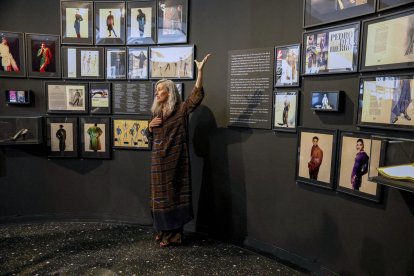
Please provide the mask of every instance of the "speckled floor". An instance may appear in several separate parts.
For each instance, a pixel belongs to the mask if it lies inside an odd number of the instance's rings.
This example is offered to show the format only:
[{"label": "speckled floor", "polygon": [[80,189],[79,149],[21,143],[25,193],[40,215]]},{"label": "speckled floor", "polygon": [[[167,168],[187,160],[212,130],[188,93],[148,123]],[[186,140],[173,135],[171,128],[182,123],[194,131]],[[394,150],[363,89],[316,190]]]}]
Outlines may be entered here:
[{"label": "speckled floor", "polygon": [[234,245],[225,243],[197,234],[187,234],[185,245],[176,247],[160,248],[158,244],[153,241],[154,232],[151,228],[138,226],[103,223],[61,222],[46,222],[44,223],[10,224],[0,224],[0,275],[150,275],[302,275],[302,273],[279,263],[274,260]]}]

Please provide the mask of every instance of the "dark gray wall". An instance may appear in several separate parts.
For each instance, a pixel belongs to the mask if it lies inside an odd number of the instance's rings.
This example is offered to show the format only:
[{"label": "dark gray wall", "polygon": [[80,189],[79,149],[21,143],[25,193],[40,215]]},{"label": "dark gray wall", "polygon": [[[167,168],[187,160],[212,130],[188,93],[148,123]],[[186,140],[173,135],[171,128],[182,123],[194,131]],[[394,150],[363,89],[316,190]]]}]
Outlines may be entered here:
[{"label": "dark gray wall", "polygon": [[[196,54],[199,59],[207,53],[213,54],[206,68],[205,79],[206,97],[201,107],[192,115],[190,129],[193,183],[196,220],[187,228],[213,234],[226,239],[240,241],[322,274],[334,272],[344,275],[409,275],[414,273],[414,194],[393,189],[385,189],[384,199],[380,205],[334,192],[294,183],[297,139],[295,134],[275,133],[270,131],[226,128],[227,54],[229,50],[267,47],[302,42],[302,1],[239,0],[235,1],[211,0],[192,0],[190,4],[190,43],[196,45]],[[0,153],[0,217],[5,221],[18,218],[47,218],[106,219],[151,224],[148,205],[149,189],[149,152],[127,151],[114,151],[113,160],[48,160],[43,146],[3,147]],[[301,91],[300,125],[308,127],[348,130],[355,130],[359,74],[304,78]],[[59,4],[57,0],[31,1],[16,1],[0,0],[2,21],[0,29],[12,31],[59,34]],[[0,95],[0,115],[44,115],[43,80],[0,79],[0,90],[11,88],[32,89],[36,95],[36,106],[27,108],[5,107],[2,91]],[[310,91],[318,89],[346,91],[345,111],[338,114],[315,114],[309,109]],[[191,87],[193,82],[185,82],[186,93]]]}]

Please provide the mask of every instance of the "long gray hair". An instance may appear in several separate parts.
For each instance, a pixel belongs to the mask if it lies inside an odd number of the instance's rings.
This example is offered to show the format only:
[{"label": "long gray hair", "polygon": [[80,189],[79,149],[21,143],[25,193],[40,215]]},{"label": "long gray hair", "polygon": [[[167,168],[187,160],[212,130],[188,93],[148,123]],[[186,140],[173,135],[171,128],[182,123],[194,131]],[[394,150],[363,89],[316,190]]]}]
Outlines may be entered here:
[{"label": "long gray hair", "polygon": [[168,92],[168,98],[166,103],[162,104],[161,104],[157,102],[155,96],[151,109],[152,113],[154,116],[158,116],[162,114],[162,110],[165,105],[166,107],[166,113],[162,115],[164,116],[168,116],[174,111],[177,104],[181,103],[181,97],[180,97],[177,89],[173,81],[166,79],[161,79],[156,83],[155,88],[156,90],[158,85],[163,84],[166,88]]}]

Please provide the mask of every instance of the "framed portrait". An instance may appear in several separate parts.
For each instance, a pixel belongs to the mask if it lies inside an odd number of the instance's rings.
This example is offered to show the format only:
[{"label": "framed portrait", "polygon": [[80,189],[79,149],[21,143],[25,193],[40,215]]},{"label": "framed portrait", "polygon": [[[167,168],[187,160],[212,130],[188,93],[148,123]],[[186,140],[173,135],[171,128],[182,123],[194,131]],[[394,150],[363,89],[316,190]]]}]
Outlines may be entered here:
[{"label": "framed portrait", "polygon": [[81,83],[59,82],[46,82],[45,86],[47,105],[47,113],[88,113],[88,102],[89,98],[88,93],[88,83]]},{"label": "framed portrait", "polygon": [[127,45],[151,45],[155,44],[156,38],[156,0],[143,0],[141,1],[137,1],[127,2]]},{"label": "framed portrait", "polygon": [[102,48],[73,47],[67,46],[62,46],[62,56],[63,78],[68,79],[104,79],[104,49]]},{"label": "framed portrait", "polygon": [[112,114],[145,115],[151,116],[151,109],[153,101],[153,84],[148,81],[142,81],[138,82],[112,82],[112,106],[113,104]]},{"label": "framed portrait", "polygon": [[324,74],[347,73],[352,73],[357,71],[358,60],[359,34],[360,24],[359,23],[355,23],[307,32],[303,34],[303,46],[302,71],[303,75],[317,75]]},{"label": "framed portrait", "polygon": [[381,141],[377,140],[371,140],[371,134],[355,132],[354,133],[346,132],[340,132],[339,141],[339,148],[337,172],[337,190],[341,192],[374,201],[379,202],[381,193],[382,186],[369,180],[369,171],[375,171],[380,165],[381,145]]},{"label": "framed portrait", "polygon": [[300,56],[301,50],[300,44],[295,44],[293,45],[281,46],[275,47],[275,74],[274,81],[275,79],[274,87],[300,87]]},{"label": "framed portrait", "polygon": [[361,58],[360,71],[390,70],[391,69],[412,69],[414,65],[414,9],[381,17],[371,20],[367,20],[362,23],[363,34],[361,54]]},{"label": "framed portrait", "polygon": [[126,65],[126,48],[124,47],[119,47],[115,48],[107,48],[105,49],[106,53],[106,79],[126,79],[127,66]]},{"label": "framed portrait", "polygon": [[357,124],[361,127],[365,127],[389,129],[410,131],[414,131],[414,107],[413,103],[414,95],[414,75],[395,75],[360,78],[360,86],[358,110],[358,120]]},{"label": "framed portrait", "polygon": [[148,127],[149,123],[149,119],[123,118],[113,118],[112,128],[113,130],[113,148],[122,149],[150,150],[150,144],[146,136],[145,137],[145,132]]},{"label": "framed portrait", "polygon": [[30,34],[26,34],[27,53],[28,73],[28,77],[35,78],[61,78],[60,57],[60,36],[58,35]]},{"label": "framed portrait", "polygon": [[386,10],[392,8],[398,7],[406,4],[413,3],[414,1],[414,0],[378,0],[378,11],[381,11]]},{"label": "framed portrait", "polygon": [[25,52],[24,37],[23,33],[19,33],[0,31],[0,37],[1,41],[0,48],[0,77],[26,77]]},{"label": "framed portrait", "polygon": [[128,47],[128,79],[138,79],[136,80],[143,79],[148,79],[148,48],[146,47]]},{"label": "framed portrait", "polygon": [[111,91],[111,83],[105,82],[98,82],[94,83],[89,83],[89,95],[90,103],[89,101],[90,113],[91,115],[100,114],[111,114],[111,100],[112,96]]},{"label": "framed portrait", "polygon": [[311,94],[311,109],[317,111],[332,112],[336,112],[340,111],[341,107],[341,91],[312,91]]},{"label": "framed portrait", "polygon": [[188,23],[188,0],[158,0],[158,19],[157,44],[183,43],[187,43]]},{"label": "framed portrait", "polygon": [[46,117],[47,131],[47,139],[48,157],[73,158],[78,157],[78,121],[77,117]]},{"label": "framed portrait", "polygon": [[299,104],[299,91],[274,91],[273,102],[274,106],[273,111],[273,130],[276,131],[292,132],[296,132],[297,128]]},{"label": "framed portrait", "polygon": [[100,2],[96,1],[94,9],[95,15],[95,45],[125,45],[126,40],[125,31],[125,2]]},{"label": "framed portrait", "polygon": [[61,44],[72,44],[93,45],[93,1],[60,1],[61,13]]},{"label": "framed portrait", "polygon": [[375,12],[376,6],[376,0],[304,0],[304,13],[303,24],[305,28],[316,26],[328,23],[339,21],[346,19],[357,17]]},{"label": "framed portrait", "polygon": [[111,130],[109,117],[80,117],[80,156],[83,158],[106,159],[110,159],[111,155],[110,136]]},{"label": "framed portrait", "polygon": [[169,78],[172,79],[194,79],[194,45],[187,45],[185,46],[178,46],[150,47],[150,78],[153,79]]},{"label": "framed portrait", "polygon": [[336,137],[337,133],[336,130],[327,130],[317,129],[299,128],[298,135],[298,147],[297,168],[296,181],[317,186],[324,188],[333,189],[334,185],[335,175],[336,149]]}]

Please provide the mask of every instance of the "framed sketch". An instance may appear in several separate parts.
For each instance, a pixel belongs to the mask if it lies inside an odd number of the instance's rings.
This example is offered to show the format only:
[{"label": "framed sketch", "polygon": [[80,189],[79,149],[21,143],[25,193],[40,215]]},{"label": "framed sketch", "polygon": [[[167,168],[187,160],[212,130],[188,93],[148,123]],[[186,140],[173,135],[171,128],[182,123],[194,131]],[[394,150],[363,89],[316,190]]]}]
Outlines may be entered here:
[{"label": "framed sketch", "polygon": [[155,44],[156,38],[156,0],[143,0],[141,1],[137,1],[127,2],[127,45],[151,45]]},{"label": "framed sketch", "polygon": [[337,174],[337,190],[348,194],[374,201],[379,202],[381,193],[382,185],[369,181],[368,174],[369,171],[374,171],[380,166],[381,140],[371,140],[371,134],[355,132],[341,132],[339,137],[339,148]]},{"label": "framed sketch", "polygon": [[95,12],[95,45],[124,45],[126,40],[125,31],[125,2],[100,2],[96,1],[94,10]]},{"label": "framed sketch", "polygon": [[47,103],[47,113],[88,113],[88,83],[81,83],[59,82],[46,82],[45,87]]},{"label": "framed sketch", "polygon": [[336,130],[327,130],[317,129],[299,128],[298,139],[298,149],[297,168],[296,181],[330,189],[333,189],[335,177],[336,147]]},{"label": "framed sketch", "polygon": [[150,47],[150,78],[153,79],[169,78],[172,79],[194,79],[194,45],[187,45],[185,46],[180,46]]},{"label": "framed sketch", "polygon": [[126,48],[124,47],[118,47],[116,48],[106,48],[106,79],[126,79],[126,72],[127,68],[126,63]]},{"label": "framed sketch", "polygon": [[149,124],[149,119],[124,118],[113,118],[112,129],[113,127],[113,148],[124,149],[129,149],[150,150],[150,144],[147,138],[144,134]]},{"label": "framed sketch", "polygon": [[80,154],[82,158],[109,159],[111,158],[110,145],[110,134],[111,130],[109,117],[80,117]]},{"label": "framed sketch", "polygon": [[360,24],[358,22],[339,26],[307,32],[303,33],[303,39],[304,51],[302,61],[302,71],[303,75],[314,75],[338,73],[351,73],[357,71],[358,60],[359,34]]},{"label": "framed sketch", "polygon": [[339,21],[364,15],[374,13],[376,8],[376,0],[304,0],[304,15],[303,22],[304,28],[321,25],[324,24]]},{"label": "framed sketch", "polygon": [[188,0],[158,0],[158,25],[157,40],[158,44],[183,43],[187,43],[188,23]]},{"label": "framed sketch", "polygon": [[360,71],[386,70],[395,69],[412,69],[414,65],[414,9],[381,17],[371,20],[367,20],[362,22],[363,30]]},{"label": "framed sketch", "polygon": [[104,48],[96,48],[78,47],[62,46],[62,56],[63,78],[70,79],[104,79]]},{"label": "framed sketch", "polygon": [[275,74],[274,81],[275,79],[274,87],[300,87],[300,52],[301,54],[300,44],[295,44],[293,45],[281,46],[275,47]]},{"label": "framed sketch", "polygon": [[19,33],[0,31],[0,37],[1,41],[0,48],[0,77],[26,77],[25,55],[24,37],[23,33]]},{"label": "framed sketch", "polygon": [[47,131],[47,137],[48,157],[74,158],[78,157],[78,121],[77,117],[46,117]]},{"label": "framed sketch", "polygon": [[26,35],[27,51],[28,73],[28,77],[37,78],[61,78],[60,57],[60,35],[27,34]]},{"label": "framed sketch", "polygon": [[275,91],[273,99],[274,103],[273,116],[273,130],[276,131],[292,132],[296,132],[297,128],[299,104],[299,91]]},{"label": "framed sketch", "polygon": [[111,91],[111,83],[105,82],[98,82],[94,83],[89,83],[89,93],[90,103],[89,101],[90,113],[91,115],[100,114],[111,114],[111,100],[112,96]]},{"label": "framed sketch", "polygon": [[378,11],[381,11],[386,10],[392,8],[398,7],[406,4],[413,3],[414,1],[414,0],[378,0]]},{"label": "framed sketch", "polygon": [[93,45],[93,1],[60,1],[61,13],[61,40],[62,44],[74,44]]},{"label": "framed sketch", "polygon": [[146,47],[138,47],[140,48],[132,47],[128,47],[128,79],[148,79],[148,48]]},{"label": "framed sketch", "polygon": [[414,130],[414,107],[413,103],[414,95],[414,75],[395,75],[361,78],[360,83],[358,114],[358,126],[365,127],[389,129],[412,131]]},{"label": "framed sketch", "polygon": [[312,91],[311,94],[311,109],[317,111],[332,112],[336,112],[340,111],[341,107],[341,91]]}]

